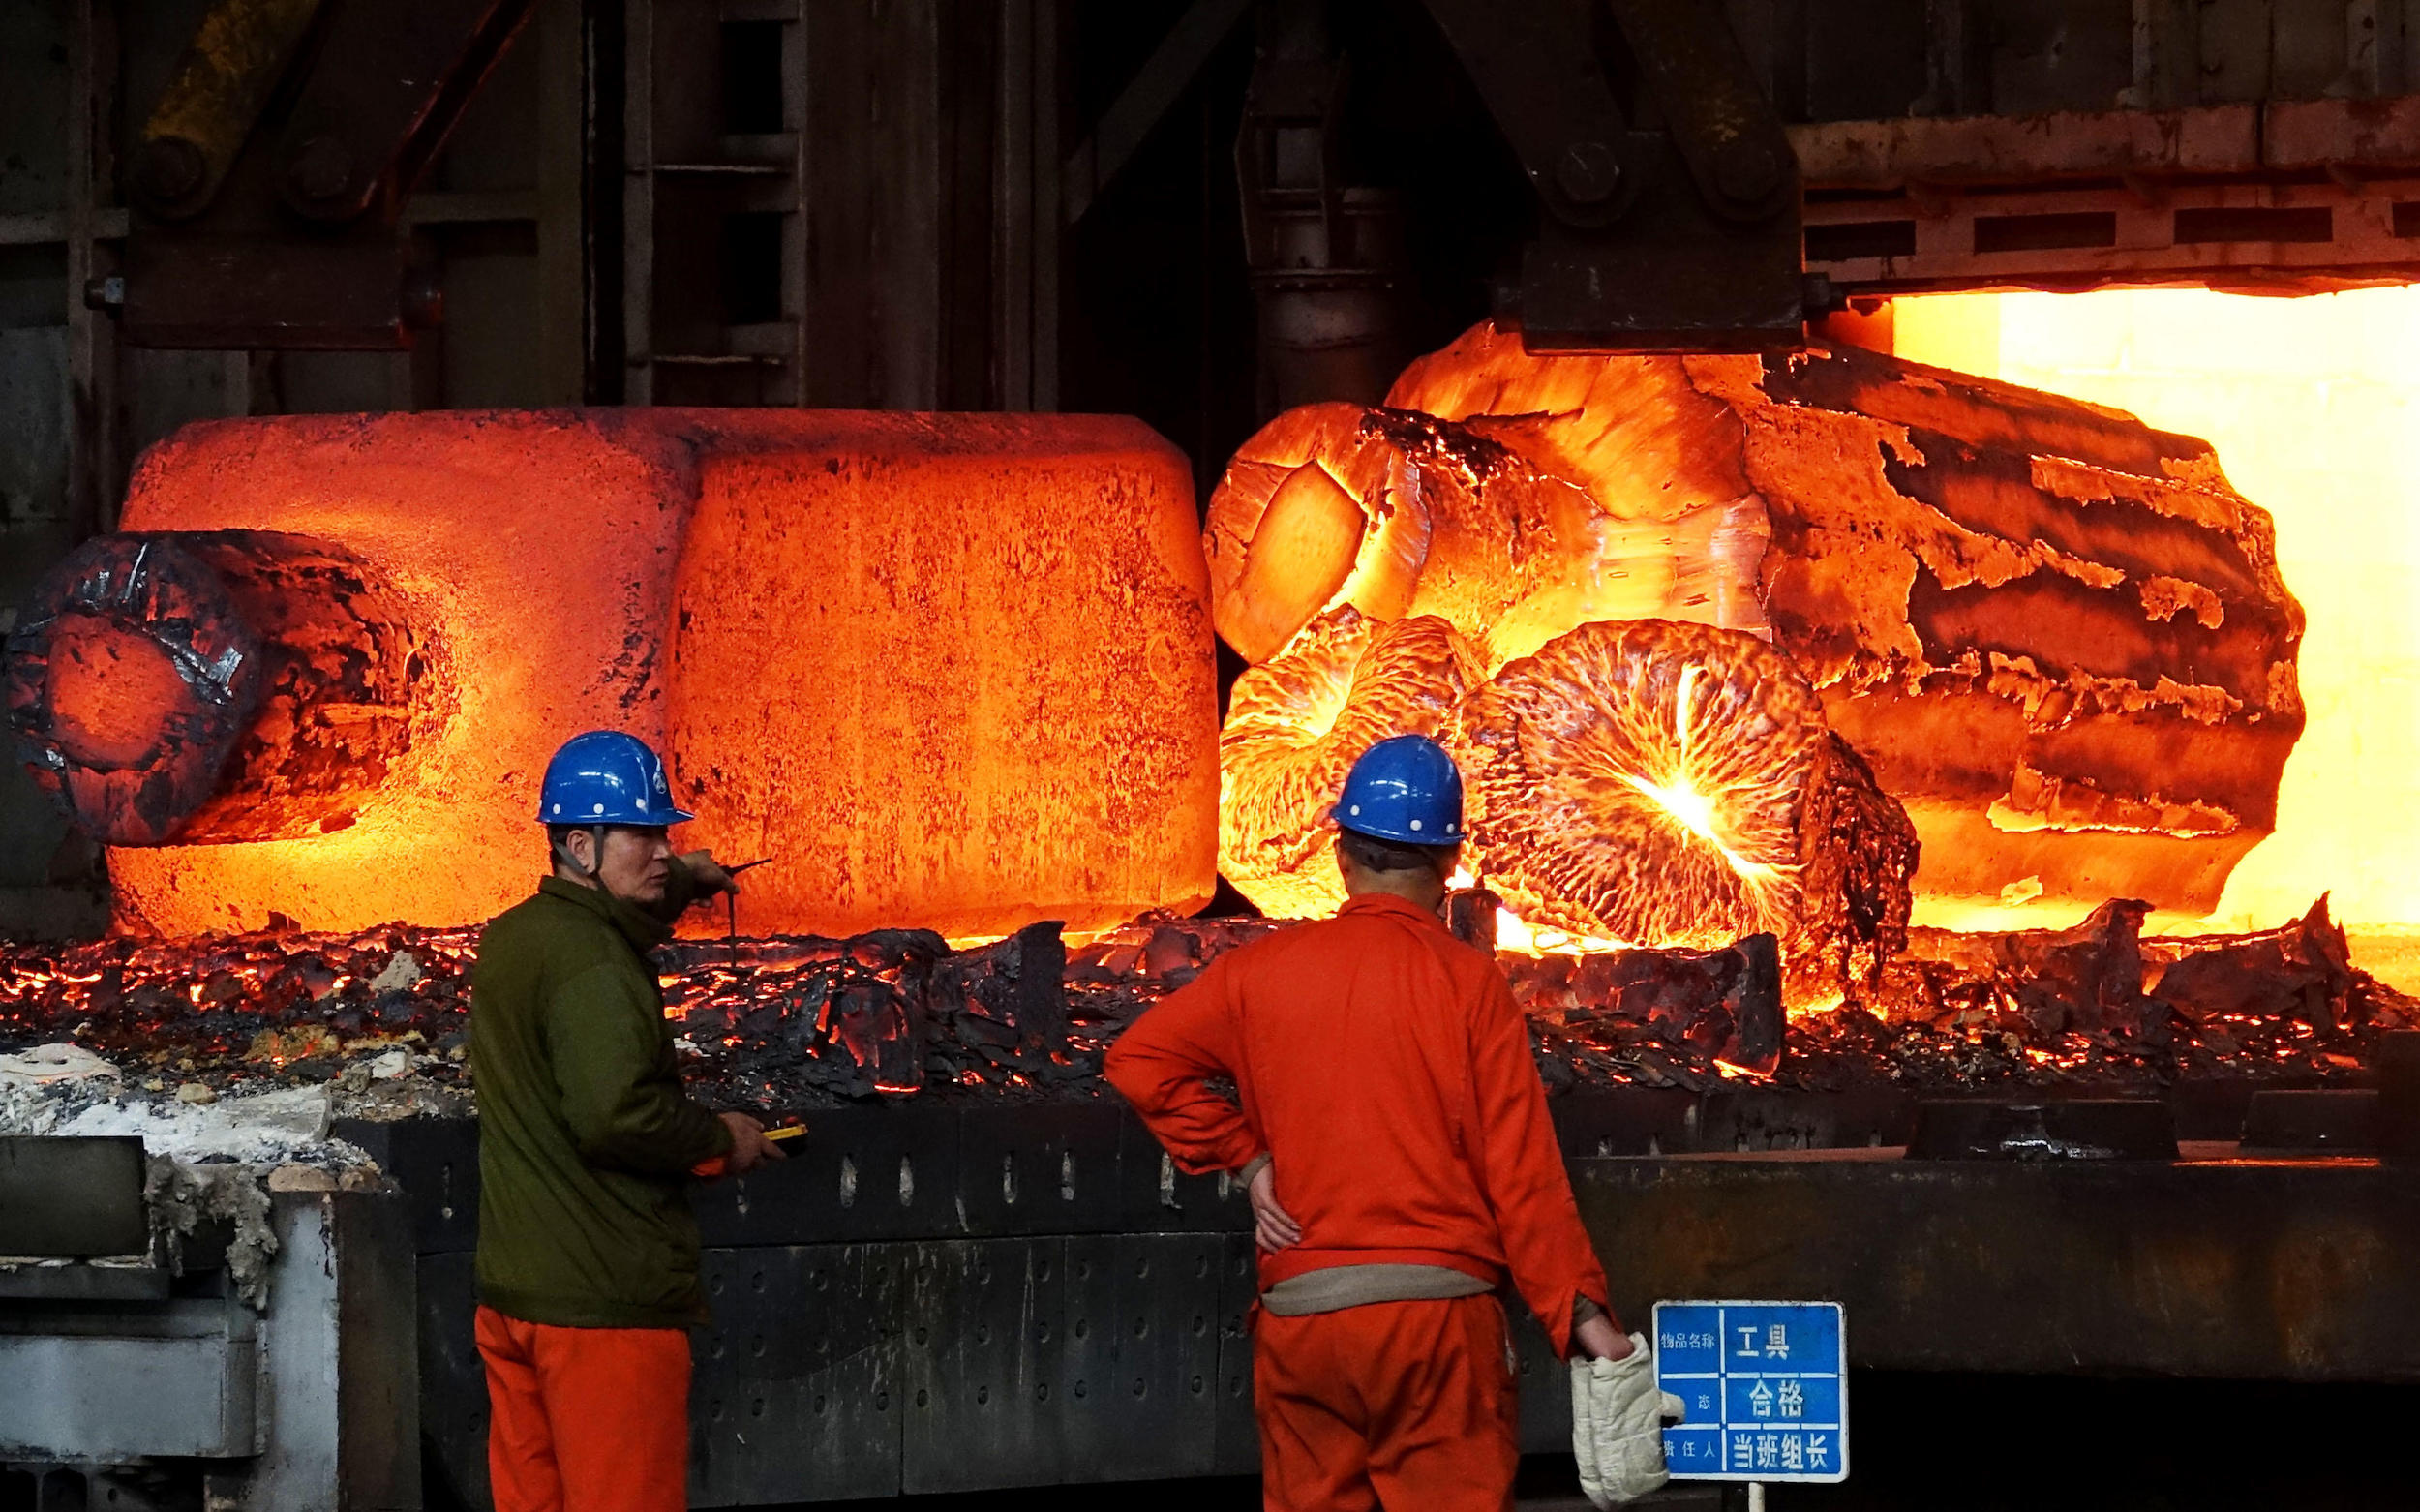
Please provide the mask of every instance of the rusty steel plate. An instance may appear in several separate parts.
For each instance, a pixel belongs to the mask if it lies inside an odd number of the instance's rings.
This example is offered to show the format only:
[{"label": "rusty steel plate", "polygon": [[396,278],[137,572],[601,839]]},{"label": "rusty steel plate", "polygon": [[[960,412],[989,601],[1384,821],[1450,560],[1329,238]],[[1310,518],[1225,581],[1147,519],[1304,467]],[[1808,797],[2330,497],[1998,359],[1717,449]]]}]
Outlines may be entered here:
[{"label": "rusty steel plate", "polygon": [[2212,1147],[2189,1145],[2183,1162],[1914,1162],[1891,1150],[1576,1161],[1574,1188],[1625,1320],[1643,1318],[1656,1298],[1758,1295],[1840,1301],[1854,1319],[1851,1364],[1861,1368],[2326,1381],[2420,1381],[2420,1278],[2408,1261],[2420,1249],[2420,1186],[2408,1172],[2367,1160],[2193,1159]]}]

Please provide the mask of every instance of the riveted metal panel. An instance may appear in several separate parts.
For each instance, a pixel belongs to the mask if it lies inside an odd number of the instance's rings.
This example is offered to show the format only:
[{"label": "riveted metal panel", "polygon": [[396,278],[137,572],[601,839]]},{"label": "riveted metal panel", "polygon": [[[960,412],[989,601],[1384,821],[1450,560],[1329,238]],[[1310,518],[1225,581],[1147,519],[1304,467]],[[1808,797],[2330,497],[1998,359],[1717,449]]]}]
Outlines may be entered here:
[{"label": "riveted metal panel", "polygon": [[0,1250],[12,1255],[41,1256],[120,1255],[144,1253],[150,1235],[143,1201],[145,1171],[142,1140],[130,1136],[0,1135]]},{"label": "riveted metal panel", "polygon": [[1121,1225],[1122,1204],[1119,1170],[1123,1128],[1130,1120],[1122,1106],[1101,1104],[1088,1105],[967,1107],[959,1114],[960,1216],[968,1234],[1092,1233],[1113,1230]]},{"label": "riveted metal panel", "polygon": [[478,1125],[474,1118],[411,1118],[382,1121],[341,1119],[331,1123],[332,1135],[364,1149],[387,1176],[404,1190],[409,1205],[414,1251],[423,1255],[475,1250],[479,1197]]},{"label": "riveted metal panel", "polygon": [[432,1496],[432,1502],[482,1509],[490,1500],[486,1453],[489,1406],[483,1368],[475,1343],[476,1284],[473,1253],[465,1249],[422,1255],[416,1262],[421,1432],[433,1465],[442,1478],[444,1497]]},{"label": "riveted metal panel", "polygon": [[1249,1232],[1220,1235],[1218,1256],[1217,1370],[1215,1385],[1213,1473],[1249,1475],[1260,1468],[1259,1443],[1253,1399],[1253,1343],[1250,1331],[1251,1311],[1258,1292],[1255,1245]]},{"label": "riveted metal panel", "polygon": [[1063,1315],[1065,1240],[1002,1239],[916,1245],[904,1311],[902,1490],[912,1494],[1060,1483],[1066,1478],[1061,1420],[1069,1406],[1061,1393],[1057,1368]]},{"label": "riveted metal panel", "polygon": [[[1905,1144],[1916,1124],[1916,1099],[1905,1092],[1886,1089],[1839,1093],[1789,1094],[1761,1090],[1710,1094],[1703,1101],[1701,1138],[1694,1146],[1665,1145],[1665,1153],[1816,1149]],[[1611,1152],[1571,1150],[1572,1155],[1649,1153],[1618,1150]]]},{"label": "riveted metal panel", "polygon": [[1568,1369],[1554,1357],[1543,1329],[1532,1315],[1516,1301],[1506,1307],[1508,1329],[1515,1358],[1520,1406],[1520,1442],[1525,1453],[1571,1452],[1571,1417]]},{"label": "riveted metal panel", "polygon": [[1066,1420],[1068,1480],[1107,1481],[1200,1476],[1214,1472],[1223,1238],[1217,1235],[1091,1235],[1068,1241],[1066,1376],[1073,1399]]},{"label": "riveted metal panel", "polygon": [[1849,1310],[1852,1365],[1882,1369],[2336,1381],[2420,1381],[2420,1278],[2405,1258],[2420,1248],[2420,1188],[2405,1171],[2352,1158],[2307,1162],[2188,1158],[2174,1163],[2086,1161],[1909,1161],[1891,1151],[1576,1162],[1573,1178],[1582,1217],[1606,1262],[1617,1313],[1635,1325],[1655,1298],[1763,1296],[1836,1298]]},{"label": "riveted metal panel", "polygon": [[1243,1187],[1227,1171],[1195,1177],[1181,1173],[1139,1119],[1128,1114],[1123,1119],[1119,1178],[1123,1194],[1123,1228],[1139,1232],[1225,1232],[1250,1228],[1250,1209]]},{"label": "riveted metal panel", "polygon": [[793,1144],[788,1158],[744,1176],[701,1188],[695,1202],[703,1237],[709,1246],[789,1245],[811,1241],[848,1242],[950,1236],[961,1231],[957,1206],[958,1110],[929,1103],[831,1109],[812,1115],[807,1135]]},{"label": "riveted metal panel", "polygon": [[695,1336],[690,1501],[700,1507],[894,1496],[900,1490],[902,1301],[919,1255],[911,1244],[878,1244],[709,1251],[703,1262],[715,1322]]},{"label": "riveted metal panel", "polygon": [[1549,1109],[1559,1146],[1566,1156],[1646,1155],[1695,1147],[1702,1113],[1699,1095],[1679,1089],[1622,1088],[1577,1090],[1550,1099]]}]

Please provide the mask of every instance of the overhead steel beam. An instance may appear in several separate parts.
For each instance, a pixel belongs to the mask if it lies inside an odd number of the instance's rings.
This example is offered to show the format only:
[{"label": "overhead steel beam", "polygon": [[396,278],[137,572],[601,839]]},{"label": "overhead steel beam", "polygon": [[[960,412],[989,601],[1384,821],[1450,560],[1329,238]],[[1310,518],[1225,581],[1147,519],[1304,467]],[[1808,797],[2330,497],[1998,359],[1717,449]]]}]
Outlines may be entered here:
[{"label": "overhead steel beam", "polygon": [[2316,287],[2407,280],[2420,264],[2420,98],[2250,102],[2156,112],[2122,110],[2011,117],[1833,122],[1792,127],[1789,134],[1813,199],[1805,208],[1807,263],[1851,293],[1994,287],[2073,287],[2196,279],[2221,287]]},{"label": "overhead steel beam", "polygon": [[129,176],[130,191],[148,211],[165,219],[180,219],[199,212],[209,203],[318,16],[320,0],[217,0],[200,21],[169,83],[152,109]]},{"label": "overhead steel beam", "polygon": [[128,180],[136,202],[119,277],[74,269],[86,307],[112,312],[129,346],[182,348],[404,349],[441,318],[441,293],[406,230],[402,205],[536,0],[455,0],[322,7],[314,0],[221,0],[206,13],[178,70],[151,113]]},{"label": "overhead steel beam", "polygon": [[1251,0],[1195,0],[1063,165],[1061,205],[1066,225],[1077,224],[1102,193],[1114,181],[1158,124],[1190,88],[1216,50],[1228,39],[1248,8]]}]

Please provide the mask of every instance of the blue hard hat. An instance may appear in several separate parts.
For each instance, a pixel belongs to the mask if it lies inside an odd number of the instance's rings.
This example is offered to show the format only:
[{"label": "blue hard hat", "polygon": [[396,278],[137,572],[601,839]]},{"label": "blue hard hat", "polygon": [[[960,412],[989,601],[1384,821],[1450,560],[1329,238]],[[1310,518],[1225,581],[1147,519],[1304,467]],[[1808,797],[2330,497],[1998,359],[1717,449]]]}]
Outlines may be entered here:
[{"label": "blue hard hat", "polygon": [[1440,744],[1423,735],[1399,735],[1376,742],[1353,765],[1332,816],[1339,827],[1380,839],[1420,845],[1450,846],[1463,841],[1463,783],[1457,765]]},{"label": "blue hard hat", "polygon": [[580,734],[564,743],[549,763],[541,789],[539,822],[550,825],[613,825],[659,828],[694,817],[674,805],[663,762],[645,742],[624,733],[600,730]]}]

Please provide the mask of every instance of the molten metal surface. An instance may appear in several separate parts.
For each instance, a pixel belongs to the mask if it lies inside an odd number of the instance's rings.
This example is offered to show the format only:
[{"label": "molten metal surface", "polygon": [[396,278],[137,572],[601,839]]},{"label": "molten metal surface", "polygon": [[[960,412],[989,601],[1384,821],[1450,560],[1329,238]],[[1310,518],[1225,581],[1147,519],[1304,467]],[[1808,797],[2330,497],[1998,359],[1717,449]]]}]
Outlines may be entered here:
[{"label": "molten metal surface", "polygon": [[218,422],[188,427],[145,456],[123,514],[127,530],[278,530],[340,545],[378,571],[430,646],[431,679],[415,700],[408,749],[334,832],[242,843],[113,850],[120,922],[172,935],[285,924],[348,931],[401,918],[425,925],[474,922],[525,895],[544,861],[533,816],[537,782],[554,745],[583,728],[620,728],[668,748],[681,792],[705,818],[681,838],[785,861],[749,876],[742,920],[752,930],[919,925],[992,934],[1043,916],[1099,927],[1152,904],[1197,905],[1214,885],[1215,712],[1205,594],[1183,460],[1138,423],[1111,418],[660,410],[535,413],[460,412]]}]

